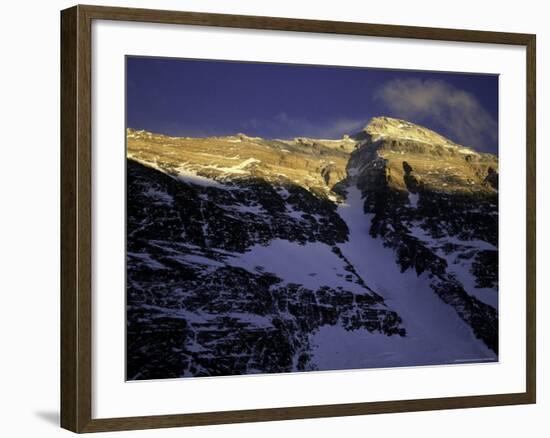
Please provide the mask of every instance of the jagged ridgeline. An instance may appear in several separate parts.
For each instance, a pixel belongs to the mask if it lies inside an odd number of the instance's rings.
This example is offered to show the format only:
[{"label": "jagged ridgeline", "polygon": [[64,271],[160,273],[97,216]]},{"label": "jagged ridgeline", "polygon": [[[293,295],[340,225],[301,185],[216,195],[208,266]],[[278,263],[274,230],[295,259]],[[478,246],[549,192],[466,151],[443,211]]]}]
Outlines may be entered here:
[{"label": "jagged ridgeline", "polygon": [[402,120],[381,117],[372,119],[362,132],[336,140],[297,138],[293,140],[266,139],[242,135],[201,138],[179,138],[127,129],[127,376],[129,380],[420,365],[494,361],[498,359],[498,158],[455,143],[432,131]]}]

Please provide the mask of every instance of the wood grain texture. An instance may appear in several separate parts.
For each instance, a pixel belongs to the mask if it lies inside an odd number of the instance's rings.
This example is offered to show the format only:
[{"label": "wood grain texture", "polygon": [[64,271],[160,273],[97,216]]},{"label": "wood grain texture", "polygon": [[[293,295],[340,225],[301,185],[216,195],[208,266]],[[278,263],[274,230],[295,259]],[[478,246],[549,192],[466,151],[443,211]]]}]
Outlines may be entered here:
[{"label": "wood grain texture", "polygon": [[434,410],[471,408],[482,407],[527,404],[531,402],[526,393],[518,394],[490,395],[484,396],[440,398],[394,401],[343,404],[282,408],[188,414],[101,419],[93,420],[80,432],[96,432],[161,428],[204,425],[229,424],[235,423],[273,421],[362,415]]},{"label": "wood grain texture", "polygon": [[91,298],[91,253],[91,96],[91,40],[90,36],[91,22],[82,12],[80,7],[74,7],[62,12],[61,19],[61,426],[70,430],[81,431],[91,421]]},{"label": "wood grain texture", "polygon": [[526,342],[527,354],[526,384],[527,392],[532,403],[536,403],[536,271],[536,36],[532,34],[526,46],[527,91],[526,89],[527,111],[526,118],[527,124],[526,128],[527,166],[526,220],[527,228],[526,251],[527,260],[526,273],[527,282],[526,287],[527,294],[526,299],[526,311],[527,315],[526,326]]},{"label": "wood grain texture", "polygon": [[80,6],[87,13],[97,19],[177,24],[271,30],[358,35],[394,38],[405,38],[503,44],[526,45],[532,36],[527,34],[439,28],[345,22],[254,16],[157,10],[92,6]]},{"label": "wood grain texture", "polygon": [[[90,6],[76,6],[61,12],[61,426],[75,432],[91,432],[296,419],[492,406],[534,403],[536,399],[536,352],[535,231],[536,201],[535,197],[536,83],[535,73],[536,40],[534,35],[510,33],[418,27],[231,15]],[[99,19],[159,23],[354,35],[516,45],[525,46],[527,53],[527,142],[527,295],[527,350],[526,389],[523,393],[329,405],[138,417],[92,419],[92,192],[91,98],[91,22]]]},{"label": "wood grain texture", "polygon": [[61,412],[61,426],[73,430],[77,429],[76,414],[76,407],[78,403],[77,364],[76,353],[78,349],[77,340],[78,336],[76,296],[76,270],[75,260],[77,255],[76,244],[77,233],[76,228],[76,133],[77,129],[76,110],[76,53],[77,34],[76,29],[76,7],[63,12],[61,19],[61,171],[60,179],[61,183],[61,227],[60,232],[61,240],[60,244],[61,266],[61,342],[60,346],[61,364],[61,392],[60,396]]}]

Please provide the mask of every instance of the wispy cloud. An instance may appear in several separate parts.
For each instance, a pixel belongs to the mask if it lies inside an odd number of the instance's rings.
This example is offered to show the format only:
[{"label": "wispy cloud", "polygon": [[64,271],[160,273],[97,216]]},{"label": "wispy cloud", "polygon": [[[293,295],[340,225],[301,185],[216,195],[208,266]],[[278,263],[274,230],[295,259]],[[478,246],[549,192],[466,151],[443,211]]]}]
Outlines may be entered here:
[{"label": "wispy cloud", "polygon": [[249,120],[242,124],[243,128],[258,132],[262,132],[272,137],[296,137],[333,138],[340,138],[345,134],[354,134],[360,130],[366,123],[367,119],[363,118],[351,119],[353,118],[338,118],[331,120],[318,120],[314,121],[302,118],[293,117],[284,112],[280,112],[271,118],[262,120],[254,119]]},{"label": "wispy cloud", "polygon": [[403,118],[420,124],[424,123],[442,131],[459,143],[485,151],[498,142],[498,124],[490,114],[473,94],[457,88],[443,81],[438,80],[400,79],[387,82],[380,90],[375,93],[374,99],[381,101],[394,117]]}]

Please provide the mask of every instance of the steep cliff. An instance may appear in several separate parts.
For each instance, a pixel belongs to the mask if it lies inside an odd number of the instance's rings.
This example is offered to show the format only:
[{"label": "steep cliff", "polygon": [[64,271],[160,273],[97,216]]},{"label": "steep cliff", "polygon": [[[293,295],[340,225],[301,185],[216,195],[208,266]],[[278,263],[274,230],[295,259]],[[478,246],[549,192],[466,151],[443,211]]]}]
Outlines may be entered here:
[{"label": "steep cliff", "polygon": [[376,117],[359,133],[336,140],[298,138],[291,140],[271,140],[243,135],[206,138],[177,138],[129,129],[127,133],[127,317],[128,379],[141,379],[452,363],[496,360],[498,348],[498,157],[455,144],[435,132],[401,120]]}]

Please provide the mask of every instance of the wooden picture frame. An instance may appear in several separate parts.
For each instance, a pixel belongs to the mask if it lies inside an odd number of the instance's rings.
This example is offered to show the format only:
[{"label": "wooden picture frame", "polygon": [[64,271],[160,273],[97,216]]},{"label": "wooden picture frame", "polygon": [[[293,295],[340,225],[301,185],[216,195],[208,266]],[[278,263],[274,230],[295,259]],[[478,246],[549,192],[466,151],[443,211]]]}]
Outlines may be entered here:
[{"label": "wooden picture frame", "polygon": [[[76,6],[61,12],[61,427],[76,432],[91,432],[298,419],[507,405],[536,403],[536,302],[535,279],[535,194],[536,82],[535,75],[536,35],[526,34],[432,28],[265,17],[88,6]],[[107,20],[175,24],[365,36],[517,45],[526,47],[526,87],[527,203],[526,216],[527,220],[526,349],[526,392],[519,393],[309,406],[186,414],[92,419],[92,277],[91,273],[92,223],[92,158],[91,154],[92,112],[91,73],[92,69],[91,28],[93,20]]]}]

